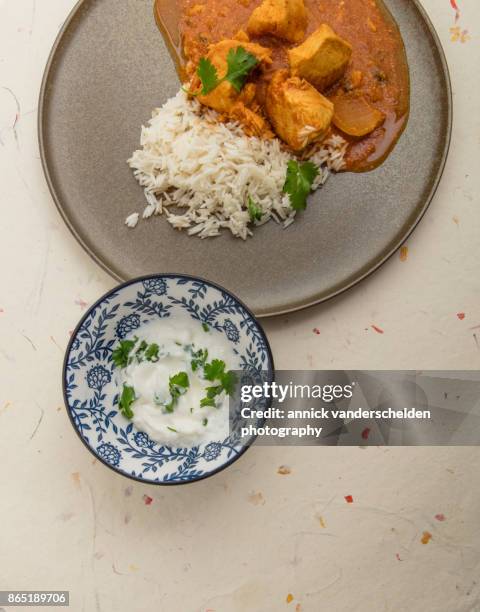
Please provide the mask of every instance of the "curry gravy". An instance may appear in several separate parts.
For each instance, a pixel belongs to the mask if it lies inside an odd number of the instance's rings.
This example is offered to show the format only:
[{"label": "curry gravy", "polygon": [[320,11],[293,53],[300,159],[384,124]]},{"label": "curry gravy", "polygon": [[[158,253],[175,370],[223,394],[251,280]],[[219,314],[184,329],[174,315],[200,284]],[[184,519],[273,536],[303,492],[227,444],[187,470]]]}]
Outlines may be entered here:
[{"label": "curry gravy", "polygon": [[[410,90],[408,65],[404,46],[400,32],[394,20],[381,0],[305,0],[308,16],[307,37],[325,22],[340,36],[349,42],[353,48],[352,59],[343,78],[330,89],[321,93],[330,98],[349,89],[356,73],[362,72],[361,83],[356,85],[356,91],[386,116],[385,122],[370,134],[359,139],[347,136],[332,125],[332,131],[339,134],[349,142],[346,158],[347,170],[359,172],[371,170],[380,165],[391,152],[406,126],[409,113]],[[195,72],[199,59],[207,54],[209,44],[228,38],[233,38],[239,30],[245,30],[252,11],[260,4],[262,0],[155,0],[155,17],[169,48],[182,81],[186,80]],[[258,85],[257,95],[261,104],[272,71],[289,67],[286,50],[296,45],[268,36],[263,36],[258,38],[251,37],[252,41],[273,49],[273,63]]]}]

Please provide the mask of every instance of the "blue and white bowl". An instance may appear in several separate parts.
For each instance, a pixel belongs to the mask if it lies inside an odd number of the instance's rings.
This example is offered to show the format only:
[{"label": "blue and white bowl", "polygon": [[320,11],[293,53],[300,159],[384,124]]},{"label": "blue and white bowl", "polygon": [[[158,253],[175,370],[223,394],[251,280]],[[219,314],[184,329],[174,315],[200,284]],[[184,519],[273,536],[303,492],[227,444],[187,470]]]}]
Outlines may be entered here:
[{"label": "blue and white bowl", "polygon": [[136,279],[121,285],[108,293],[89,309],[73,334],[66,353],[63,372],[63,382],[65,403],[73,426],[87,448],[104,464],[123,475],[147,483],[165,485],[182,484],[207,478],[230,465],[248,449],[248,444],[242,441],[234,434],[224,440],[215,440],[194,448],[169,448],[152,441],[145,433],[140,431],[118,411],[115,401],[117,391],[113,374],[112,350],[120,340],[139,327],[153,319],[174,316],[175,312],[187,313],[193,318],[225,334],[241,361],[244,370],[269,382],[273,381],[274,371],[273,359],[267,338],[253,314],[234,296],[223,288],[202,279],[181,275],[163,274]]}]

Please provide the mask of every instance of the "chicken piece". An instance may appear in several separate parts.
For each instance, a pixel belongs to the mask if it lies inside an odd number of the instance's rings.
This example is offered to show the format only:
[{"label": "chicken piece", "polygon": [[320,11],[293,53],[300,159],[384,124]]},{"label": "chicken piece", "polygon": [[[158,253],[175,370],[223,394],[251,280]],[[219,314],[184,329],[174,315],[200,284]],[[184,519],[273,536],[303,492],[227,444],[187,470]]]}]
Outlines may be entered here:
[{"label": "chicken piece", "polygon": [[287,69],[275,72],[267,91],[266,104],[267,114],[278,136],[296,152],[300,152],[310,144],[323,139],[329,130],[333,116],[334,109],[333,104],[306,81],[298,77],[290,77]]},{"label": "chicken piece", "polygon": [[264,0],[260,6],[254,10],[248,22],[247,31],[251,36],[261,36],[266,34],[270,34],[293,43],[298,43],[303,40],[307,26],[307,14],[303,0]]},{"label": "chicken piece", "polygon": [[[255,55],[261,64],[268,65],[272,63],[271,54],[271,50],[255,43],[243,42],[231,39],[227,39],[210,46],[207,57],[217,70],[219,79],[223,78],[227,73],[228,69],[227,58],[229,51],[241,47],[251,54]],[[239,93],[229,81],[224,81],[208,94],[197,96],[200,103],[213,109],[220,113],[228,113],[239,97]],[[199,83],[193,83],[195,87]]]},{"label": "chicken piece", "polygon": [[325,90],[343,75],[352,55],[352,48],[350,44],[341,38],[326,24],[323,24],[299,46],[288,51],[288,57],[293,75],[299,76],[307,80],[320,90]]},{"label": "chicken piece", "polygon": [[249,108],[242,101],[237,101],[230,111],[229,118],[239,122],[247,136],[254,136],[259,138],[270,139],[274,137],[274,135],[267,120],[258,113]]},{"label": "chicken piece", "polygon": [[240,29],[233,37],[233,39],[238,41],[245,42],[249,42],[250,40],[249,36],[244,30]]},{"label": "chicken piece", "polygon": [[240,93],[237,102],[242,102],[246,106],[253,108],[256,104],[255,98],[256,100],[257,85],[251,82],[246,84]]}]

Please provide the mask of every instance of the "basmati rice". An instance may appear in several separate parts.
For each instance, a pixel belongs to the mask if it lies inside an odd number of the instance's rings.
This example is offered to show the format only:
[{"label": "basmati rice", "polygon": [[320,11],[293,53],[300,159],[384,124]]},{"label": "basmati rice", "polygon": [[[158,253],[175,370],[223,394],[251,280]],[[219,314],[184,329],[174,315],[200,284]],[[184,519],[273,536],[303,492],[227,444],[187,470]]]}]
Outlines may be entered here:
[{"label": "basmati rice", "polygon": [[[225,227],[235,236],[246,240],[256,226],[260,226],[273,219],[286,228],[294,222],[296,213],[290,206],[289,196],[283,193],[288,161],[292,158],[278,139],[268,140],[246,136],[239,124],[220,122],[216,113],[203,107],[181,91],[161,108],[154,111],[148,126],[142,128],[141,146],[128,161],[139,184],[143,187],[147,204],[142,219],[164,214],[173,227],[203,239],[218,236]],[[320,170],[312,189],[319,189],[328,180],[329,172],[343,169],[347,142],[338,136],[332,136],[309,156]],[[248,207],[249,196],[263,212],[261,221],[251,223]],[[139,214],[135,213],[126,218],[126,226],[133,228],[138,224]]]}]

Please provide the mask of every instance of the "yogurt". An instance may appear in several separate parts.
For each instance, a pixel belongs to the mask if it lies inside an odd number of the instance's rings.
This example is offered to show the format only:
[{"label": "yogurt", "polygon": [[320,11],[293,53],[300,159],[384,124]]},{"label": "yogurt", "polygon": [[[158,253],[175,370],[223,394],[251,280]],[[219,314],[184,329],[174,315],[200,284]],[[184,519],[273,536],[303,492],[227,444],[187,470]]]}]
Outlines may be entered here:
[{"label": "yogurt", "polygon": [[[145,432],[154,441],[164,445],[179,447],[190,447],[213,441],[223,441],[229,434],[228,394],[221,390],[221,380],[206,380],[212,367],[224,364],[226,373],[240,369],[239,358],[224,334],[188,316],[176,315],[169,318],[155,320],[142,326],[124,340],[132,345],[126,367],[117,368],[116,380],[120,397],[125,386],[133,390],[135,399],[131,404],[131,419],[138,430]],[[207,400],[211,388],[217,388],[213,399]],[[153,359],[147,359],[144,355],[150,355],[155,352]],[[153,346],[155,350],[149,350]]]}]

